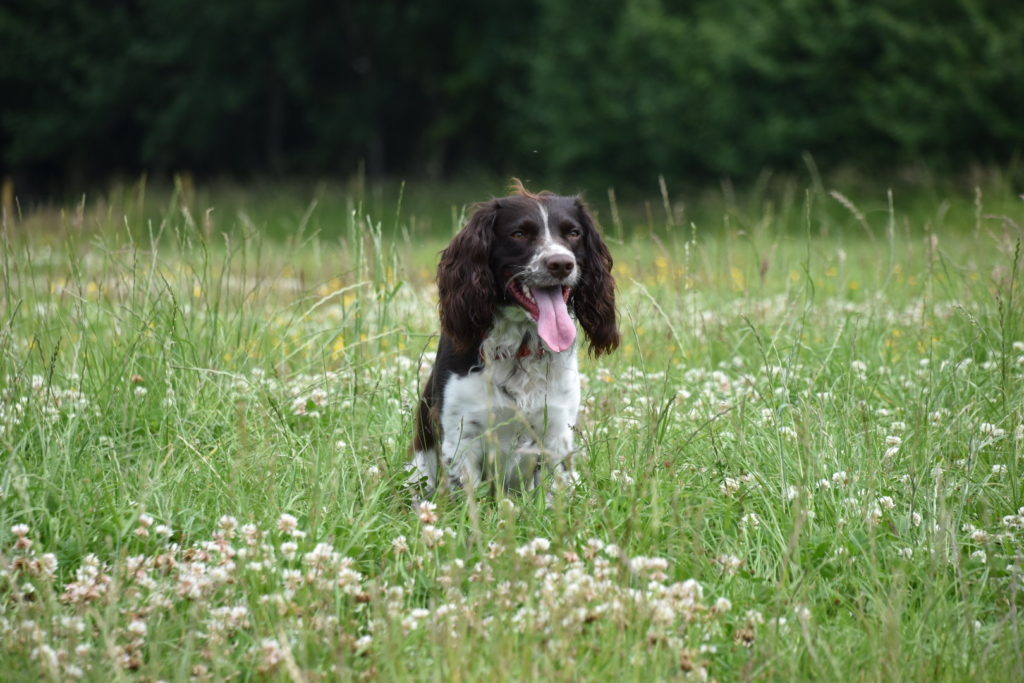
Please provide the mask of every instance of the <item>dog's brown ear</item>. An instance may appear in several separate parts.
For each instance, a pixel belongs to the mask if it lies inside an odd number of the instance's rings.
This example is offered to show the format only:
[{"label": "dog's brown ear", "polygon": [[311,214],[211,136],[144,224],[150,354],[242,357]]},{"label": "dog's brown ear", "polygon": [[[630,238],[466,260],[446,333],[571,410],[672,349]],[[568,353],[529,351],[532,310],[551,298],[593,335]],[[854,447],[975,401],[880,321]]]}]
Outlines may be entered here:
[{"label": "dog's brown ear", "polygon": [[495,221],[499,207],[498,199],[476,205],[469,221],[442,253],[437,275],[440,304],[440,318],[443,333],[451,339],[457,350],[466,351],[476,347],[492,326],[497,297],[495,277],[489,263]]},{"label": "dog's brown ear", "polygon": [[591,353],[598,355],[610,352],[618,347],[620,339],[617,323],[615,303],[615,281],[612,275],[613,259],[601,236],[598,226],[583,200],[577,196],[575,203],[578,220],[583,227],[584,255],[580,263],[580,281],[573,290],[572,299],[575,313],[589,340]]}]

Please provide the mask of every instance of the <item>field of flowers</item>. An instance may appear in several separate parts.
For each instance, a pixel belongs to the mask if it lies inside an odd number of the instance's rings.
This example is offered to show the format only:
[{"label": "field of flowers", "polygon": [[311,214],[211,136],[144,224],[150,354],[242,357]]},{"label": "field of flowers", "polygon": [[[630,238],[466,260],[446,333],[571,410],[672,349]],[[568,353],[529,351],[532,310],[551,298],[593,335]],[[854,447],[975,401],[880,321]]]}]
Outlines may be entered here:
[{"label": "field of flowers", "polygon": [[624,344],[615,355],[583,359],[584,405],[578,436],[580,485],[555,495],[443,497],[416,505],[403,487],[414,400],[431,362],[437,330],[432,268],[459,214],[444,229],[422,230],[399,207],[382,218],[355,202],[335,221],[310,204],[280,237],[265,236],[259,215],[241,210],[225,216],[180,193],[145,218],[126,200],[4,220],[0,305],[0,667],[4,680],[323,680],[738,680],[1022,680],[1024,669],[1020,610],[1024,605],[1024,293],[1020,283],[1024,201],[999,187],[907,203],[884,193],[860,202],[816,189],[789,201],[724,204],[716,221],[695,221],[666,197],[656,219],[622,220],[607,202],[594,202],[615,254]]}]

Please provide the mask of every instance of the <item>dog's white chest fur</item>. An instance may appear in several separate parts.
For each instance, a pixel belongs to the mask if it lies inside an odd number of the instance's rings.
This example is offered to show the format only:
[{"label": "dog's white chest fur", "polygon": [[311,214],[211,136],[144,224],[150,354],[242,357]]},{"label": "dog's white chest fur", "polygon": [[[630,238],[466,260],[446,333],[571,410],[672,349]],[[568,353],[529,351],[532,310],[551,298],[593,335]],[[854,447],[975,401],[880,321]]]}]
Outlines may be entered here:
[{"label": "dog's white chest fur", "polygon": [[[443,437],[439,456],[452,486],[475,486],[485,478],[493,477],[509,490],[532,489],[539,481],[542,466],[563,473],[568,468],[580,398],[580,385],[576,347],[557,354],[542,348],[534,322],[520,308],[505,308],[497,318],[489,336],[482,346],[482,368],[463,376],[453,375],[446,382],[440,418]],[[422,467],[417,456],[417,468],[432,481],[437,473]]]}]

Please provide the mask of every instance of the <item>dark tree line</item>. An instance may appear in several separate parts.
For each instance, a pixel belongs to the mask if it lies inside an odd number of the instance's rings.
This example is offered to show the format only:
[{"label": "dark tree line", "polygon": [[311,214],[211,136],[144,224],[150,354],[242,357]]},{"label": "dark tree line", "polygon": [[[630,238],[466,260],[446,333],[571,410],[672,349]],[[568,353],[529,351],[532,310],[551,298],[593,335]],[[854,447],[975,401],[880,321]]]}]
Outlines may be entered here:
[{"label": "dark tree line", "polygon": [[443,2],[288,0],[5,0],[0,9],[0,160],[5,172],[51,187],[72,187],[117,174],[187,170],[211,174],[348,174],[361,163],[373,174],[442,176],[487,171],[620,184],[670,176],[749,175],[767,166],[789,167],[807,150],[821,163],[890,168],[921,161],[941,167],[1010,161],[1024,147],[1024,14],[1016,4],[994,0],[729,0],[447,0]]}]

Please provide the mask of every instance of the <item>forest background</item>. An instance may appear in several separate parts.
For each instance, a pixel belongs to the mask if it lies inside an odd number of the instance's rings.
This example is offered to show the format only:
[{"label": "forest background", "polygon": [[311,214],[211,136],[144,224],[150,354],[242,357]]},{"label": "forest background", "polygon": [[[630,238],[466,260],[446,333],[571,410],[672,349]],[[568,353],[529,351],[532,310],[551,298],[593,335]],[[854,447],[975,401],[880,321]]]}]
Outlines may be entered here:
[{"label": "forest background", "polygon": [[128,2],[9,0],[0,9],[0,166],[25,202],[148,174],[158,178],[186,171],[201,178],[347,177],[361,169],[373,177],[435,180],[515,174],[554,187],[569,181],[576,188],[654,188],[660,174],[673,183],[753,179],[766,170],[802,170],[808,154],[822,170],[853,169],[871,178],[923,168],[949,177],[977,165],[1017,169],[1024,137],[1024,16],[1014,4],[989,0],[924,0],[859,3],[840,0],[628,1],[454,0],[443,3],[386,2],[143,0]]}]

